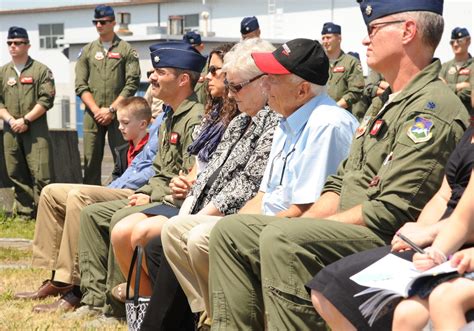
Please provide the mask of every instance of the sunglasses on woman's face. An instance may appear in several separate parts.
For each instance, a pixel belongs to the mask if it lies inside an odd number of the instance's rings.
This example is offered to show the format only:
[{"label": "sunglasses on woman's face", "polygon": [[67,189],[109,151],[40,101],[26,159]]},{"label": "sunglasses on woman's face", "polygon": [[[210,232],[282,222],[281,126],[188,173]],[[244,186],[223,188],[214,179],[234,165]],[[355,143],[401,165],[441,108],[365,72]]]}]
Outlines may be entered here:
[{"label": "sunglasses on woman's face", "polygon": [[208,73],[209,73],[213,76],[215,76],[217,72],[217,70],[223,69],[221,68],[223,67],[219,67],[212,65],[208,67]]},{"label": "sunglasses on woman's face", "polygon": [[249,80],[236,84],[231,83],[227,81],[227,79],[224,80],[224,83],[227,88],[232,92],[234,93],[238,93],[242,88],[256,80],[265,75],[266,74],[261,74]]}]

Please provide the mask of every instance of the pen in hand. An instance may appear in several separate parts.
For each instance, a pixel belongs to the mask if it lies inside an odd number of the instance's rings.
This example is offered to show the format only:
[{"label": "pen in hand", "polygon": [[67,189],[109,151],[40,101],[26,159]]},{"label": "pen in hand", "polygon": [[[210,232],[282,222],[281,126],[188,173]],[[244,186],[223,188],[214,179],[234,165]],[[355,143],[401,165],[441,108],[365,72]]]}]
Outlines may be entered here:
[{"label": "pen in hand", "polygon": [[419,253],[423,254],[427,254],[426,253],[423,249],[408,238],[399,232],[397,232],[396,235],[402,240],[406,243],[414,250]]}]

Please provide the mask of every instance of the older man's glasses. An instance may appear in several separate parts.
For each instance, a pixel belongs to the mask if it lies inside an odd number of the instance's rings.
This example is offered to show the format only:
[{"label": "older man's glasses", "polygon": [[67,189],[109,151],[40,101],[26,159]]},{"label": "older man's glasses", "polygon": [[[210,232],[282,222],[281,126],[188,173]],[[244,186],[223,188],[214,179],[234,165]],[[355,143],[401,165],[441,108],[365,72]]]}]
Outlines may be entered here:
[{"label": "older man's glasses", "polygon": [[405,22],[405,20],[395,20],[393,21],[388,21],[375,23],[368,25],[367,26],[367,31],[369,38],[370,38],[374,37],[379,28],[383,27],[387,25],[396,24]]},{"label": "older man's glasses", "polygon": [[25,41],[24,41],[7,41],[7,45],[10,46],[14,45],[16,46],[25,45],[29,43]]},{"label": "older man's glasses", "polygon": [[113,20],[92,20],[93,25],[97,26],[98,24],[103,25],[105,25],[110,22],[113,22]]},{"label": "older man's glasses", "polygon": [[229,90],[230,91],[234,93],[238,93],[242,88],[249,84],[265,75],[266,74],[261,74],[249,80],[236,84],[231,83],[227,81],[227,79],[223,80],[225,85]]},{"label": "older man's glasses", "polygon": [[223,67],[219,67],[212,65],[211,64],[208,68],[208,73],[209,73],[213,76],[215,76],[217,72],[217,70],[223,69],[221,68]]}]

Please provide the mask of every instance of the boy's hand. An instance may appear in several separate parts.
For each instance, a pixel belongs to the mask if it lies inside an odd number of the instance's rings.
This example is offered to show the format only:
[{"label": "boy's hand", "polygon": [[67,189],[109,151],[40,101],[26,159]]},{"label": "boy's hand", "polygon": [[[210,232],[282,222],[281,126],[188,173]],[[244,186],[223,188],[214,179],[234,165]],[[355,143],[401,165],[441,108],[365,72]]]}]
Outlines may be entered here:
[{"label": "boy's hand", "polygon": [[145,205],[150,203],[150,196],[141,193],[137,193],[128,197],[129,200],[128,207]]}]

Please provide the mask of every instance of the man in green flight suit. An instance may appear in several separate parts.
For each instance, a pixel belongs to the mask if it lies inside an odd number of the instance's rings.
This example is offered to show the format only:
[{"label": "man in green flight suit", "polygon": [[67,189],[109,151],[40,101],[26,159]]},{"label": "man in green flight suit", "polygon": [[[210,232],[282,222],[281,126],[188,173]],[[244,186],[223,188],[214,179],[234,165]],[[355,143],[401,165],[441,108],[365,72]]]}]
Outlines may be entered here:
[{"label": "man in green flight suit", "polygon": [[452,30],[450,43],[454,54],[454,59],[444,63],[440,72],[440,77],[448,86],[461,100],[469,112],[471,116],[474,116],[474,110],[471,105],[471,93],[470,76],[473,74],[470,67],[473,62],[472,58],[468,51],[471,40],[470,34],[466,28],[457,27]]},{"label": "man in green flight suit", "polygon": [[[193,89],[207,60],[186,42],[161,42],[150,47],[152,64],[156,71],[150,76],[153,96],[162,100],[168,107],[167,113],[159,130],[160,144],[154,163],[155,174],[146,185],[138,189],[129,199],[93,204],[83,209],[81,213],[81,225],[79,243],[79,262],[81,274],[81,289],[84,295],[81,302],[85,305],[78,309],[76,316],[87,314],[96,314],[102,310],[105,314],[99,321],[114,321],[106,317],[112,315],[119,316],[123,314],[123,305],[111,300],[111,288],[125,280],[115,260],[110,241],[110,234],[115,224],[128,215],[139,212],[156,205],[163,203],[165,196],[170,195],[169,181],[181,171],[190,171],[196,159],[187,153],[187,147],[192,143],[195,127],[200,124],[204,106],[199,103]],[[104,266],[103,261],[107,261]]]},{"label": "man in green flight suit", "polygon": [[[101,168],[106,132],[108,137],[109,145],[112,151],[117,147],[125,143],[118,129],[118,122],[115,115],[117,104],[123,99],[134,95],[138,88],[140,79],[140,70],[137,52],[125,41],[121,39],[114,33],[115,17],[113,7],[100,5],[95,8],[93,24],[95,25],[99,35],[98,39],[86,45],[80,52],[75,69],[75,92],[82,100],[86,107],[84,118],[84,184],[101,185]],[[115,153],[112,153],[114,157],[115,163]]]},{"label": "man in green flight suit", "polygon": [[[208,72],[208,66],[206,61],[206,64],[201,72],[201,76],[199,80],[194,89],[198,99],[198,102],[204,105],[207,103],[207,83],[205,77]],[[201,55],[205,47],[202,41],[201,36],[198,32],[194,31],[187,31],[183,36],[183,40],[193,46],[193,48],[197,50]]]},{"label": "man in green flight suit", "polygon": [[343,257],[359,251],[389,244],[396,231],[406,222],[415,222],[423,207],[439,188],[447,159],[468,126],[468,113],[460,101],[438,78],[441,65],[439,60],[433,60],[433,54],[441,38],[444,25],[442,16],[443,0],[418,1],[414,0],[359,0],[361,9],[368,31],[363,43],[367,48],[367,60],[369,67],[383,75],[391,88],[385,95],[385,100],[375,99],[368,111],[366,119],[356,132],[348,158],[339,165],[337,174],[329,177],[319,198],[301,218],[282,218],[253,215],[235,215],[226,217],[214,227],[210,237],[210,295],[213,299],[212,330],[327,330],[322,320],[315,312],[305,284],[323,267]]},{"label": "man in green flight suit", "polygon": [[328,95],[336,101],[339,106],[346,109],[352,113],[352,106],[361,99],[364,86],[364,79],[361,65],[359,61],[354,57],[344,53],[341,48],[341,26],[328,22],[323,25],[322,32],[322,44],[330,61],[328,88]]},{"label": "man in green flight suit", "polygon": [[42,188],[51,182],[53,175],[50,148],[51,143],[48,129],[46,111],[53,106],[55,94],[55,88],[53,76],[51,70],[41,63],[32,59],[28,54],[30,46],[28,35],[24,28],[14,26],[9,28],[7,39],[8,48],[12,61],[0,68],[0,117],[4,122],[4,150],[7,172],[9,177],[14,184],[16,212],[27,217],[35,218],[36,205]]}]

